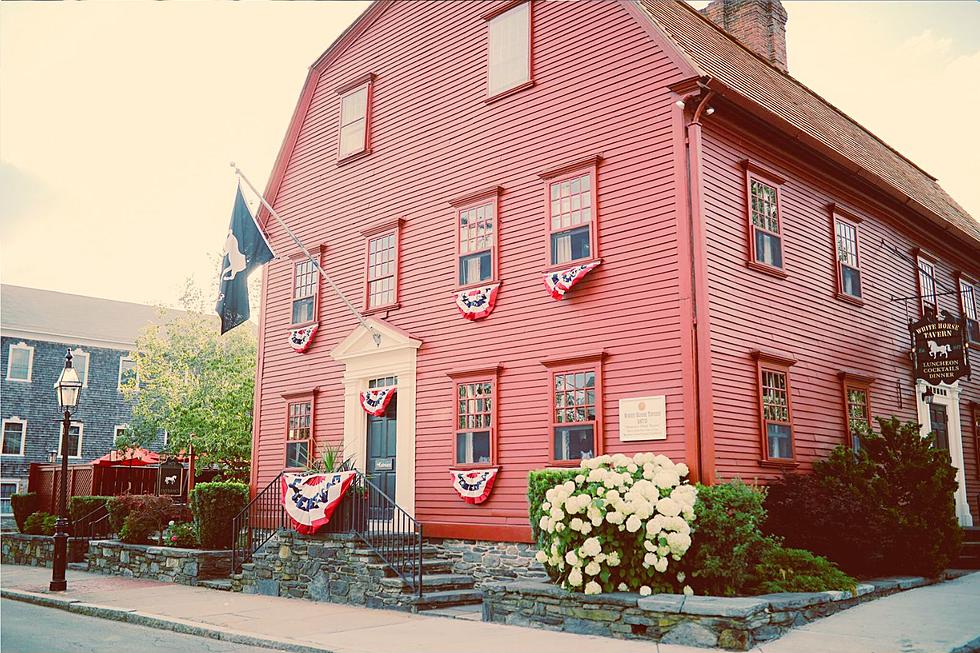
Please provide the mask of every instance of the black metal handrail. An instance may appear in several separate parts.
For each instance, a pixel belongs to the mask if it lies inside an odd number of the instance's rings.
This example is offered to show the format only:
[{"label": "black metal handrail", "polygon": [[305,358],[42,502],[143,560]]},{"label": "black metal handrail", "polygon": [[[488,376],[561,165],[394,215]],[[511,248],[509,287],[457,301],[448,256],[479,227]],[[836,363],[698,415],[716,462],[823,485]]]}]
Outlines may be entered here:
[{"label": "black metal handrail", "polygon": [[235,574],[241,570],[241,565],[251,560],[253,553],[288,523],[287,517],[281,502],[280,480],[283,474],[281,471],[265,488],[254,497],[232,521],[232,567]]},{"label": "black metal handrail", "polygon": [[112,533],[107,506],[103,503],[88,513],[78,519],[73,521],[71,525],[71,534],[76,537],[101,538],[109,537]]}]

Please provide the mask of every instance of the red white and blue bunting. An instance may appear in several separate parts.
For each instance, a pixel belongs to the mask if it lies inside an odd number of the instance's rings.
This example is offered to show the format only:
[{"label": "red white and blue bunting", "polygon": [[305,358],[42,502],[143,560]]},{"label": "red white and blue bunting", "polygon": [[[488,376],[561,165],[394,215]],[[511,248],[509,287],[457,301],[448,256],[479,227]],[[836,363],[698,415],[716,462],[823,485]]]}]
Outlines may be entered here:
[{"label": "red white and blue bunting", "polygon": [[551,296],[556,300],[561,300],[566,293],[579,282],[593,269],[599,265],[601,261],[596,261],[572,267],[567,269],[550,272],[545,274],[544,282]]},{"label": "red white and blue bunting", "polygon": [[295,530],[302,534],[313,534],[321,527],[329,522],[333,513],[348,490],[357,472],[349,471],[339,473],[315,474],[284,473],[281,480],[281,496],[282,504]]},{"label": "red white and blue bunting", "polygon": [[290,330],[289,343],[293,350],[300,353],[305,352],[312,344],[312,342],[318,330],[318,324],[314,324],[309,326]]},{"label": "red white and blue bunting", "polygon": [[493,310],[500,285],[497,283],[456,292],[456,304],[463,317],[468,320],[477,320],[487,317]]},{"label": "red white and blue bunting", "polygon": [[384,415],[386,409],[396,391],[396,386],[391,386],[366,391],[360,393],[360,403],[365,412],[372,416],[378,417]]},{"label": "red white and blue bunting", "polygon": [[485,468],[483,469],[461,470],[450,470],[453,480],[453,487],[464,501],[471,504],[479,504],[487,500],[491,492],[499,468]]}]

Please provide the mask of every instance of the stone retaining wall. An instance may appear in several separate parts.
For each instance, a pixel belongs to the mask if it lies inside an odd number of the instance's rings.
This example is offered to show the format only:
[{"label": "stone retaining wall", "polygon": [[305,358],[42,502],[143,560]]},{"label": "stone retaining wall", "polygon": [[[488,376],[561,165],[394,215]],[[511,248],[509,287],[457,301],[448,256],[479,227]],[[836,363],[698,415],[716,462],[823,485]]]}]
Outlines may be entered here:
[{"label": "stone retaining wall", "polygon": [[88,570],[92,572],[136,578],[144,578],[187,585],[197,585],[200,580],[216,578],[227,578],[231,572],[231,551],[213,551],[130,544],[123,543],[115,540],[98,540],[89,542],[87,556]]},{"label": "stone retaining wall", "polygon": [[[0,542],[0,561],[5,564],[51,567],[53,563],[54,540],[52,536],[46,535],[32,535],[17,533],[3,533]],[[88,547],[89,539],[70,537],[68,543],[68,562],[80,562],[84,560]]]},{"label": "stone retaining wall", "polygon": [[535,544],[467,540],[426,538],[425,542],[439,551],[439,555],[453,562],[453,573],[469,574],[475,579],[478,587],[491,583],[506,582],[516,580],[547,580],[547,573],[544,568],[534,557],[537,550]]},{"label": "stone retaining wall", "polygon": [[854,591],[774,594],[752,597],[726,598],[661,594],[645,597],[629,593],[589,595],[568,592],[553,584],[528,581],[484,586],[484,620],[502,623],[601,636],[650,640],[667,643],[742,650],[748,650],[762,642],[778,638],[789,629],[834,613],[870,599],[934,582],[920,577],[899,577],[873,580],[857,586]]}]

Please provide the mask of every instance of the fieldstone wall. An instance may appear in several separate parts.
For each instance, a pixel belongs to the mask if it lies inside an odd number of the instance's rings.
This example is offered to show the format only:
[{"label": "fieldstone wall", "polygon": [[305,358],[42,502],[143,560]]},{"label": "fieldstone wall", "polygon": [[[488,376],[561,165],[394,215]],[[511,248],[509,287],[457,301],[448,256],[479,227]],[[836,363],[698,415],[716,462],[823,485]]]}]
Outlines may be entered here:
[{"label": "fieldstone wall", "polygon": [[666,643],[746,651],[763,642],[778,638],[789,629],[829,615],[870,599],[934,582],[918,577],[876,579],[860,585],[852,591],[771,594],[753,597],[724,598],[662,594],[645,597],[629,593],[589,595],[569,592],[553,584],[527,581],[484,586],[484,621],[619,638],[643,639]]},{"label": "fieldstone wall", "polygon": [[187,585],[197,585],[200,580],[228,577],[232,571],[231,551],[213,551],[142,545],[128,544],[113,540],[99,540],[89,542],[87,556],[88,570],[92,572],[136,578],[144,578]]},{"label": "fieldstone wall", "polygon": [[468,574],[474,577],[479,588],[489,583],[497,583],[518,580],[533,580],[546,581],[548,577],[543,565],[535,560],[536,545],[528,543],[498,542],[467,540],[426,538],[425,543],[435,548],[441,557],[451,560],[453,573]]},{"label": "fieldstone wall", "polygon": [[232,575],[232,590],[248,593],[403,610],[412,610],[414,596],[404,593],[400,579],[386,577],[385,566],[370,555],[366,555],[352,536],[341,534],[302,535],[290,530],[282,530],[255,553],[251,562],[243,565],[242,573]]},{"label": "fieldstone wall", "polygon": [[[5,564],[51,567],[53,563],[54,551],[54,542],[52,536],[44,535],[32,535],[17,533],[3,533],[0,537],[0,561]],[[84,560],[88,547],[89,540],[85,538],[70,537],[68,541],[68,562],[80,562]]]}]

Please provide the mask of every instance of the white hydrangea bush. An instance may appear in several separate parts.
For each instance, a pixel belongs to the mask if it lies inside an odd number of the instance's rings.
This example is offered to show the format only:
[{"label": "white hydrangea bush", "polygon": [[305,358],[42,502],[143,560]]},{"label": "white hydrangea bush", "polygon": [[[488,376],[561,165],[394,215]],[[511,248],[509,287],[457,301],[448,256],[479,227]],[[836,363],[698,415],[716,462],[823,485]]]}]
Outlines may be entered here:
[{"label": "white hydrangea bush", "polygon": [[587,594],[616,591],[634,591],[644,595],[661,592],[692,592],[677,564],[691,545],[691,524],[695,518],[696,487],[686,481],[689,471],[685,464],[673,462],[663,454],[639,453],[631,457],[621,454],[605,455],[583,461],[581,469],[571,471],[574,478],[548,488],[539,506],[531,506],[539,549],[535,557],[564,588]]}]

